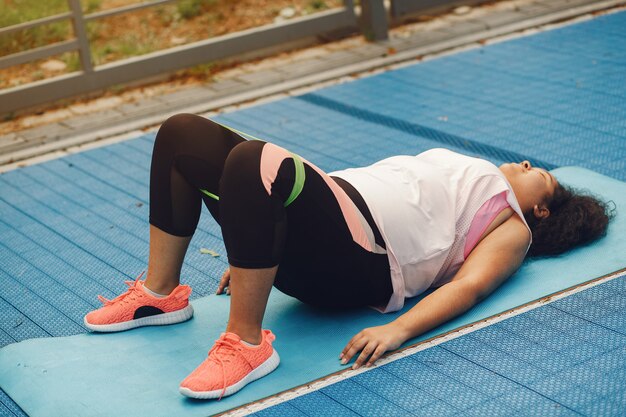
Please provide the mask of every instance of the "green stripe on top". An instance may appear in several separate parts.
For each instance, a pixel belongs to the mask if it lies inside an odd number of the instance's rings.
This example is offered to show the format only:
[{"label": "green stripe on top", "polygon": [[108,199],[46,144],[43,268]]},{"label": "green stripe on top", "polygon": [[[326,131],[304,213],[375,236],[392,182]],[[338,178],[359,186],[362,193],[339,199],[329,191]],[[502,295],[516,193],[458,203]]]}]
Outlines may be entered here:
[{"label": "green stripe on top", "polygon": [[219,124],[223,127],[246,138],[249,138],[254,140],[263,141],[263,140],[256,137],[252,135],[233,128],[223,124],[216,122],[213,120],[214,122]]},{"label": "green stripe on top", "polygon": [[303,189],[305,181],[305,173],[304,164],[301,157],[294,153],[290,153],[294,161],[295,169],[295,178],[293,187],[290,195],[284,204],[285,208],[286,207],[291,204],[299,195]]},{"label": "green stripe on top", "polygon": [[201,192],[217,201],[219,201],[219,196],[216,195],[206,190],[202,189],[200,189]]}]

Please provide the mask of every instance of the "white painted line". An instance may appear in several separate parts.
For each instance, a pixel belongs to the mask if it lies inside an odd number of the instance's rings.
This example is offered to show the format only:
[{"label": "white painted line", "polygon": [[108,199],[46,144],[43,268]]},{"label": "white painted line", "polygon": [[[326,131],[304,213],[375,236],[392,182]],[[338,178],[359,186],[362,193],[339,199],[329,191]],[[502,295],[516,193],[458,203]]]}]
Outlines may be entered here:
[{"label": "white painted line", "polygon": [[16,169],[37,164],[66,156],[71,154],[93,149],[136,138],[146,133],[140,130],[134,130],[120,135],[113,136],[102,139],[70,146],[64,149],[55,150],[45,154],[36,156],[0,166],[0,173],[7,172]]}]

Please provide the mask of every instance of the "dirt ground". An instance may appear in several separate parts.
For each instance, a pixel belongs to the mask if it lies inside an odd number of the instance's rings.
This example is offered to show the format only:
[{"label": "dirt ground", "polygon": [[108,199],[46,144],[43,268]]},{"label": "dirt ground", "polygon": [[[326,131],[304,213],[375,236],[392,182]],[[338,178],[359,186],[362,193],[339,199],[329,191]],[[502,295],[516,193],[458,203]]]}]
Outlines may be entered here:
[{"label": "dirt ground", "polygon": [[[343,2],[338,0],[182,0],[178,3],[153,7],[135,12],[121,14],[87,23],[87,28],[94,64],[99,65],[205,39],[298,17],[341,6]],[[0,70],[0,90],[80,70],[80,60],[77,52],[70,52],[62,55]],[[73,31],[66,22],[56,26],[48,25],[36,30],[22,31],[12,34],[12,42],[6,42],[0,52],[0,56],[11,54],[52,43],[73,39]],[[144,0],[96,0],[97,7],[93,6],[91,12],[106,10],[138,3]],[[211,78],[216,63],[207,63],[189,71],[187,75],[204,79]],[[16,0],[5,0],[10,3]]]}]

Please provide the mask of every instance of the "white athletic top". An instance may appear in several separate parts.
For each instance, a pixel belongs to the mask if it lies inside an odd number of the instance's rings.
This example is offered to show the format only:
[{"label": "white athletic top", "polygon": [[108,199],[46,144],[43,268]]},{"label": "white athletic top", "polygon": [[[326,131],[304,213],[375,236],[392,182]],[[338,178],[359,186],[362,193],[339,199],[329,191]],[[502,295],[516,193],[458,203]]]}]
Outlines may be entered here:
[{"label": "white athletic top", "polygon": [[467,234],[474,216],[484,203],[496,195],[506,191],[506,199],[510,206],[528,226],[510,185],[501,171],[493,164],[488,161],[459,154],[446,149],[432,149],[415,156],[396,156],[382,160],[368,167],[347,169],[328,174],[343,178],[356,188],[364,199],[385,242],[390,265],[393,293],[387,305],[379,309],[384,312],[396,311],[402,308],[406,297],[413,297],[434,286],[440,286],[451,280],[464,261],[463,251]]}]

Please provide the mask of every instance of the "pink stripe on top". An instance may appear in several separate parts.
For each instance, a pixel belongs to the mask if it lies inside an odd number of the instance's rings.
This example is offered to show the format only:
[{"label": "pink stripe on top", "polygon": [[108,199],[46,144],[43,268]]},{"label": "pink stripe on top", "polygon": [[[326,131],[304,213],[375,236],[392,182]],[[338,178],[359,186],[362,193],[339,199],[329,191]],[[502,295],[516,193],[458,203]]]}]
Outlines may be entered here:
[{"label": "pink stripe on top", "polygon": [[[324,172],[316,166],[305,159],[301,158],[303,162],[316,171],[321,176],[335,196],[354,241],[369,252],[373,252],[373,248],[368,238],[365,230],[360,220],[358,210],[350,198],[338,184]],[[292,158],[292,155],[285,149],[270,143],[266,143],[263,148],[261,157],[260,172],[263,184],[268,194],[271,195],[271,191],[272,185],[275,180],[282,161],[287,158]]]},{"label": "pink stripe on top", "polygon": [[491,223],[501,211],[510,206],[506,198],[507,191],[503,191],[486,201],[476,213],[473,219],[465,241],[464,252],[464,258],[467,258],[470,253],[477,244],[480,238]]},{"label": "pink stripe on top", "polygon": [[284,159],[293,157],[286,149],[285,149],[270,143],[267,143],[263,146],[260,164],[260,172],[262,181],[268,195],[271,195],[271,188],[276,178],[281,164]]}]

